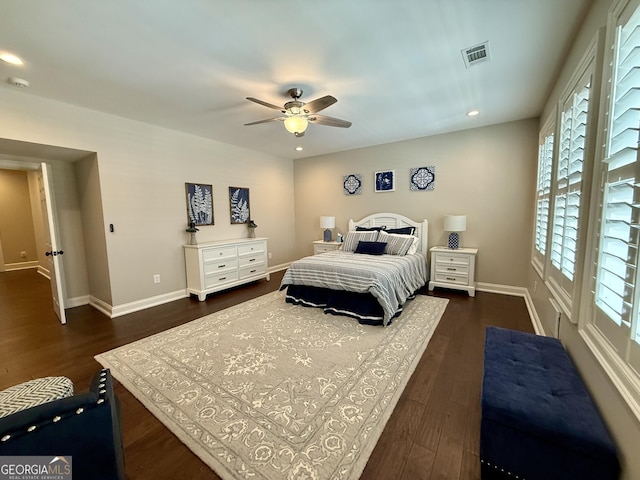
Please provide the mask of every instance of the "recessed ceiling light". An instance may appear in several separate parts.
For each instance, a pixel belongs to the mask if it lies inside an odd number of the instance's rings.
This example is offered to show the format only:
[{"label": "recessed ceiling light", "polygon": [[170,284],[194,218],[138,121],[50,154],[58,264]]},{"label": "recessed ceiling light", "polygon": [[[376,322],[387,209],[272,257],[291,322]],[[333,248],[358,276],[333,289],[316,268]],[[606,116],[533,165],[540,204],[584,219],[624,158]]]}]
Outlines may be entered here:
[{"label": "recessed ceiling light", "polygon": [[8,63],[15,65],[22,65],[23,63],[22,59],[15,55],[8,52],[4,52],[0,54],[0,60],[2,60]]},{"label": "recessed ceiling light", "polygon": [[302,146],[299,146],[295,147],[295,150],[298,151],[302,151],[303,149],[303,147]]},{"label": "recessed ceiling light", "polygon": [[467,116],[471,117],[479,115],[479,110],[472,110],[468,112],[467,111]]}]

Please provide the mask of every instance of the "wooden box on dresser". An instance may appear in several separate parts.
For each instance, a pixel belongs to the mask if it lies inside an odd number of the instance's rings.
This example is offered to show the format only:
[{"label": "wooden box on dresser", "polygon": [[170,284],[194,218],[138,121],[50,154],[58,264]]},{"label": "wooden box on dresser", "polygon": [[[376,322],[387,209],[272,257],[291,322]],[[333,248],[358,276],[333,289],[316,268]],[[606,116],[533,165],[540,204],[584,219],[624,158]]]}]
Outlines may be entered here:
[{"label": "wooden box on dresser", "polygon": [[269,279],[267,256],[267,238],[244,238],[238,239],[209,242],[196,245],[184,245],[188,293],[197,295],[200,301],[204,301],[207,294],[264,278]]}]

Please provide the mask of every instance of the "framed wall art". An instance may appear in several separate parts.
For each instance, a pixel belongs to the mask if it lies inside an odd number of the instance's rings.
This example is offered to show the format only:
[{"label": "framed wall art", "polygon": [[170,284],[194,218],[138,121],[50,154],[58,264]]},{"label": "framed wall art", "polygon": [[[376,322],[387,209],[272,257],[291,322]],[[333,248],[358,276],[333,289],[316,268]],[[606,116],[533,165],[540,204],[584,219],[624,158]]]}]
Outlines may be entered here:
[{"label": "framed wall art", "polygon": [[212,185],[189,183],[185,183],[187,210],[187,225],[192,223],[198,226],[213,225],[214,223],[213,206]]},{"label": "framed wall art", "polygon": [[415,167],[410,169],[410,190],[415,191],[434,190],[435,180],[435,166],[428,166],[424,167]]},{"label": "framed wall art", "polygon": [[230,209],[230,214],[231,224],[237,224],[248,223],[251,217],[250,215],[249,188],[235,187],[229,187]]},{"label": "framed wall art", "polygon": [[343,177],[343,191],[345,195],[358,195],[362,193],[362,174],[350,174]]},{"label": "framed wall art", "polygon": [[379,171],[374,173],[375,188],[375,192],[389,192],[395,190],[395,170],[387,170],[383,171]]}]

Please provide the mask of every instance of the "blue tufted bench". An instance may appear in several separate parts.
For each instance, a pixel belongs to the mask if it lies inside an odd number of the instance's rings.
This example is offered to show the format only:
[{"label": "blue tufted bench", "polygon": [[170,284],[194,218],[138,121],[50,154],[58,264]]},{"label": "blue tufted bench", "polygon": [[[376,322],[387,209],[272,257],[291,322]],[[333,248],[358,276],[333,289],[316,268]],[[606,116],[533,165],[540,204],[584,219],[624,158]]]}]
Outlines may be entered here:
[{"label": "blue tufted bench", "polygon": [[620,468],[615,447],[599,414],[576,370],[559,340],[495,327],[488,327],[486,333],[481,407],[482,412],[480,444],[482,480],[522,479],[527,480],[611,480],[619,478]]}]

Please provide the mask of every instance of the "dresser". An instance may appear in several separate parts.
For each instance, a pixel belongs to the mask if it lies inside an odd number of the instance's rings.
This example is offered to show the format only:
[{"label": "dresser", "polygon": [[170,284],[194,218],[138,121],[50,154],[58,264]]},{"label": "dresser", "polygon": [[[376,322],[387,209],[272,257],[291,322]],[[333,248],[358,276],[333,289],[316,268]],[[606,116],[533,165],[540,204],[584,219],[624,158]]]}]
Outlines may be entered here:
[{"label": "dresser", "polygon": [[467,291],[470,296],[475,296],[475,262],[478,251],[476,248],[468,248],[450,249],[446,247],[438,246],[430,248],[431,256],[431,264],[429,290],[433,290],[436,287],[440,287]]},{"label": "dresser", "polygon": [[314,255],[340,249],[342,245],[342,243],[336,241],[326,242],[322,240],[318,240],[313,242],[314,251]]},{"label": "dresser", "polygon": [[211,242],[194,245],[184,245],[188,293],[197,295],[200,301],[204,301],[207,294],[219,291],[263,278],[269,279],[267,255],[267,238],[245,238],[239,239]]}]

